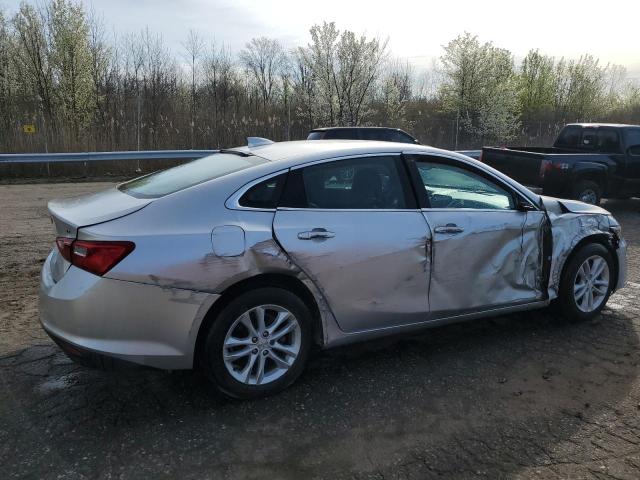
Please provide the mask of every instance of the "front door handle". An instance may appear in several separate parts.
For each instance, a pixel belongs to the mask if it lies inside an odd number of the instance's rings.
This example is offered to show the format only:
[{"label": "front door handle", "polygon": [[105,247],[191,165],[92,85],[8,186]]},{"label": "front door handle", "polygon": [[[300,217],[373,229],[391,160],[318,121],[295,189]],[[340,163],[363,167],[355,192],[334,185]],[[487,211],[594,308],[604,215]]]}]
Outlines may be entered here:
[{"label": "front door handle", "polygon": [[297,233],[298,238],[302,240],[308,240],[316,238],[331,238],[335,237],[335,233],[327,230],[323,228],[315,228],[310,231],[305,231]]},{"label": "front door handle", "polygon": [[456,234],[460,233],[464,231],[464,228],[460,227],[455,224],[450,223],[444,226],[438,226],[434,228],[435,233],[450,234]]}]

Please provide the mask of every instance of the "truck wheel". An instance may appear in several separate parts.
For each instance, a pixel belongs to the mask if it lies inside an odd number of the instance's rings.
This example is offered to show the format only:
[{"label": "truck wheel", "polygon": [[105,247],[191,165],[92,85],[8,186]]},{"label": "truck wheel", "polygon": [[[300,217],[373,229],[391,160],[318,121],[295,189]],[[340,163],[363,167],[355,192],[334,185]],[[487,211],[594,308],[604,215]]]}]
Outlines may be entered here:
[{"label": "truck wheel", "polygon": [[598,205],[600,204],[601,196],[602,194],[600,186],[595,182],[590,180],[578,180],[573,189],[573,198],[575,199],[589,204]]}]

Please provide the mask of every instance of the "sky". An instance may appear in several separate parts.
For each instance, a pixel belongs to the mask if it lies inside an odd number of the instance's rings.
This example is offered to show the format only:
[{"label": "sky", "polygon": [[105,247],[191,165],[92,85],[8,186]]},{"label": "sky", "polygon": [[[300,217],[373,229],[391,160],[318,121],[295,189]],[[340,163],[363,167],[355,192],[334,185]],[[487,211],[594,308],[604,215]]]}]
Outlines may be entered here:
[{"label": "sky", "polygon": [[[338,28],[389,39],[388,49],[392,55],[408,61],[418,67],[428,67],[442,52],[442,45],[465,31],[475,34],[483,41],[491,41],[496,45],[510,50],[517,59],[524,57],[530,48],[537,48],[544,54],[574,58],[586,53],[596,56],[605,64],[609,62],[625,65],[633,76],[640,77],[640,0],[530,0],[526,2],[519,0],[436,0],[409,1],[403,0],[320,0],[315,2],[294,0],[80,0],[104,18],[105,24],[119,34],[136,31],[148,26],[151,31],[161,33],[170,48],[179,54],[188,30],[193,28],[204,37],[225,45],[233,52],[238,52],[251,37],[265,36],[279,38],[287,47],[306,45],[309,41],[309,28],[316,23],[335,21]],[[18,7],[19,0],[0,0],[0,4],[13,13]]]}]

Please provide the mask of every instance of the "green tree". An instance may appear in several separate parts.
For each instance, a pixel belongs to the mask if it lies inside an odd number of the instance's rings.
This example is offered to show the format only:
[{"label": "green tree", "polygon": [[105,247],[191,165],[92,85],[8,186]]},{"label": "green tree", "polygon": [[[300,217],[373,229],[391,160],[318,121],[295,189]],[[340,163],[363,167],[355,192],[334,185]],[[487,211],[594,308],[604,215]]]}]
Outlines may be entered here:
[{"label": "green tree", "polygon": [[518,89],[519,93],[518,97],[523,118],[527,120],[539,120],[546,116],[552,111],[554,103],[554,87],[556,83],[554,65],[555,67],[555,58],[540,54],[538,50],[530,50],[522,63],[518,78]]},{"label": "green tree", "polygon": [[60,104],[60,113],[64,119],[66,124],[70,126],[72,138],[77,141],[82,130],[89,125],[94,105],[94,84],[92,76],[92,57],[89,46],[89,25],[83,8],[80,3],[73,3],[68,0],[53,0],[48,9],[48,20],[51,44],[50,51],[50,62],[55,80],[55,94]]},{"label": "green tree", "polygon": [[468,136],[478,139],[507,140],[513,137],[519,127],[518,104],[516,100],[516,86],[512,54],[507,50],[495,47],[491,42],[481,44],[476,36],[466,33],[448,43],[444,48],[444,53],[441,59],[444,77],[440,92],[444,110],[456,116],[457,129]]}]

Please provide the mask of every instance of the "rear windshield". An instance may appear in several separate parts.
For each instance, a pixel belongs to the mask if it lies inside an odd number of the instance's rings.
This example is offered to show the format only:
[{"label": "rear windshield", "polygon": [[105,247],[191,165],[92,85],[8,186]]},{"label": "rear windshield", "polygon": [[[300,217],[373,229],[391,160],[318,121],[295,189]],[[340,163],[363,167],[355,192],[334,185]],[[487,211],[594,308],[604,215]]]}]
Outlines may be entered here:
[{"label": "rear windshield", "polygon": [[556,147],[575,148],[579,147],[581,136],[581,128],[577,126],[568,126],[563,128],[558,137],[555,144]]},{"label": "rear windshield", "polygon": [[120,185],[119,190],[137,198],[156,198],[176,192],[195,185],[261,164],[267,161],[257,156],[244,156],[227,153],[218,153],[191,162],[135,179]]}]

